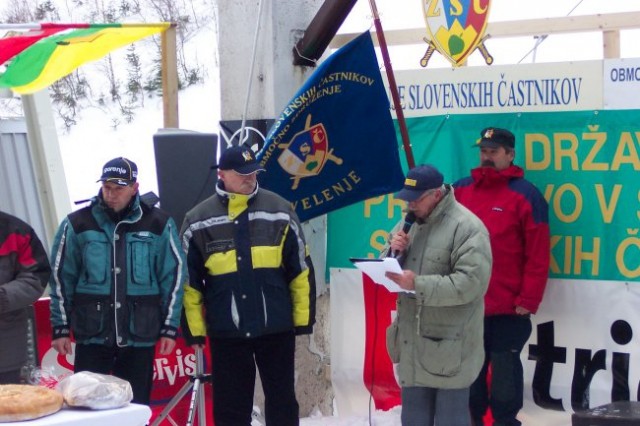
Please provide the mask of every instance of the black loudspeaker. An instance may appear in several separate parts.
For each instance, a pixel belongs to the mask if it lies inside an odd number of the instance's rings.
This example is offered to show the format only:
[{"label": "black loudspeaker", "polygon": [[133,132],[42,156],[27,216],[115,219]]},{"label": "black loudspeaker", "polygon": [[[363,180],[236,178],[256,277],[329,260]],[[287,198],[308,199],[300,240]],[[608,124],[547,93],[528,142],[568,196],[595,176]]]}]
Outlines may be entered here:
[{"label": "black loudspeaker", "polygon": [[171,215],[180,229],[186,212],[203,200],[214,194],[217,180],[217,160],[218,138],[215,134],[173,129],[167,130],[162,129],[153,136],[160,207]]}]

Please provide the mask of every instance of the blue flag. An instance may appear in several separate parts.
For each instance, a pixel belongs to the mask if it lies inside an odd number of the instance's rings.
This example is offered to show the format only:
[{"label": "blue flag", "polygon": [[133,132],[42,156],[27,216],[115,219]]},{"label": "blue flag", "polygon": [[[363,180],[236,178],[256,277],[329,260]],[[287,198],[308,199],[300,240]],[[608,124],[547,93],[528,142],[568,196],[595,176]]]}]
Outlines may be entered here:
[{"label": "blue flag", "polygon": [[370,35],[367,31],[334,53],[318,67],[292,99],[270,129],[263,148],[256,157],[266,172],[259,173],[260,185],[284,197],[292,203],[301,222],[362,200],[396,191],[402,187],[404,178],[399,159],[398,144],[387,97]]}]

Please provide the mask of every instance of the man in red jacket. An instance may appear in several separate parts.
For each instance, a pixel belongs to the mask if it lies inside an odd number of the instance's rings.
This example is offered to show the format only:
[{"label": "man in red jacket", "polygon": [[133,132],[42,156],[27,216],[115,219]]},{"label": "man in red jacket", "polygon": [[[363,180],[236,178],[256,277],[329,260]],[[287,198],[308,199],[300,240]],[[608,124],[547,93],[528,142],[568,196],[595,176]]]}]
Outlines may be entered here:
[{"label": "man in red jacket", "polygon": [[32,227],[20,219],[7,213],[0,211],[0,349],[0,384],[15,384],[21,382],[21,371],[28,361],[28,325],[31,307],[43,293],[47,285],[51,270],[46,252],[42,244]]},{"label": "man in red jacket", "polygon": [[[550,238],[548,222],[548,204],[538,189],[524,178],[524,170],[513,164],[515,153],[515,137],[510,131],[498,128],[486,128],[481,133],[481,138],[476,146],[480,149],[481,166],[473,169],[470,176],[455,183],[455,195],[459,202],[476,214],[489,230],[493,259],[492,273],[485,299],[484,344],[485,348],[485,363],[479,376],[471,386],[470,397],[470,408],[472,417],[476,426],[483,425],[483,416],[490,406],[496,426],[516,426],[522,423],[515,418],[523,404],[523,367],[519,356],[532,331],[530,315],[535,314],[542,299],[548,276],[550,253]],[[487,372],[491,364],[491,387],[487,386]]]}]

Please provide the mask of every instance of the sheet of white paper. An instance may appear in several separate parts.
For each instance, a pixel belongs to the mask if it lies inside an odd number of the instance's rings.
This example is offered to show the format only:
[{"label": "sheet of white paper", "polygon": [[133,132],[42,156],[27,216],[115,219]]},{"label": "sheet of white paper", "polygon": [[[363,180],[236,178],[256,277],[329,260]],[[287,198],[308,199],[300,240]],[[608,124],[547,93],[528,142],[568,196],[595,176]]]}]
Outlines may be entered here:
[{"label": "sheet of white paper", "polygon": [[409,292],[413,293],[413,291],[408,291],[403,289],[385,276],[385,272],[390,271],[388,272],[402,273],[402,270],[396,258],[388,257],[383,259],[360,259],[352,258],[351,260],[357,268],[367,275],[376,283],[385,287],[391,292]]}]

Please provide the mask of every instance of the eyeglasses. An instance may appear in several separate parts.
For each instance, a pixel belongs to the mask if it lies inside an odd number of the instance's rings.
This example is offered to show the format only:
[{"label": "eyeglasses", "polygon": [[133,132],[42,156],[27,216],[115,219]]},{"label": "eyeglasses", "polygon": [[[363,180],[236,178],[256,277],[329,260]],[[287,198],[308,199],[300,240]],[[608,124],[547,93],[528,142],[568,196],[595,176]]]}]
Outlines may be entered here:
[{"label": "eyeglasses", "polygon": [[420,197],[413,201],[410,202],[414,203],[418,203],[422,201],[432,194],[433,194],[440,189],[438,188],[434,188],[436,189],[431,189],[424,192]]}]

